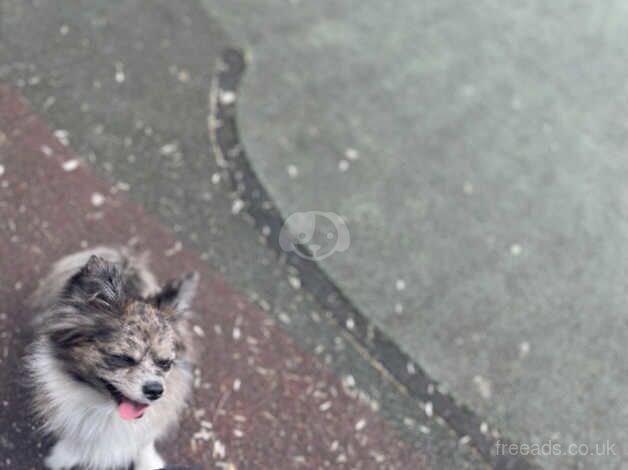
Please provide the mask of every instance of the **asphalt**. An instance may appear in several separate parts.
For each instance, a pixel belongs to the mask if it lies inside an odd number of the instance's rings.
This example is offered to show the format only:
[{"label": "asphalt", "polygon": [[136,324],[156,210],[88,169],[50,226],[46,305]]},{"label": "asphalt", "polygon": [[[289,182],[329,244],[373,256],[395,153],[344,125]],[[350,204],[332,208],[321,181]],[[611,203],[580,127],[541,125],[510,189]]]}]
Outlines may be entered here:
[{"label": "asphalt", "polygon": [[2,468],[41,468],[50,441],[35,433],[37,423],[29,412],[28,393],[24,393],[21,359],[30,334],[25,295],[37,286],[37,278],[63,254],[107,242],[113,244],[132,242],[150,255],[152,269],[163,282],[182,272],[197,271],[203,281],[194,302],[193,333],[196,339],[195,352],[199,359],[193,371],[195,395],[181,416],[181,426],[159,445],[169,462],[191,463],[209,468],[408,468],[427,469],[426,458],[403,441],[375,411],[356,394],[355,385],[336,377],[312,356],[302,351],[262,310],[253,307],[235,292],[196,255],[183,248],[177,239],[154,219],[119,195],[111,195],[107,184],[97,178],[66,148],[9,86],[0,89],[0,128],[3,134],[3,192],[2,219],[7,221],[0,247],[3,260],[11,260],[11,270],[4,268],[1,300],[3,362],[0,375],[4,395],[0,415],[2,424]]},{"label": "asphalt", "polygon": [[[239,85],[246,67],[245,59],[241,51],[229,48],[222,53],[210,96],[209,134],[212,146],[215,150],[217,163],[227,169],[235,193],[253,222],[263,235],[267,244],[299,274],[299,282],[323,307],[326,315],[348,334],[375,361],[411,395],[421,401],[424,409],[444,420],[461,438],[461,442],[467,442],[494,468],[530,469],[531,461],[517,453],[513,454],[497,451],[509,445],[509,440],[470,409],[457,401],[448,391],[400,348],[398,344],[364,315],[325,273],[320,267],[318,260],[349,247],[349,233],[342,219],[331,213],[317,212],[293,214],[285,220],[255,173],[239,136],[237,121],[237,102],[239,98]],[[291,230],[301,228],[303,237]],[[312,236],[306,244],[306,233]],[[308,224],[306,220],[313,220],[315,224]],[[313,247],[319,240],[321,245]]]},{"label": "asphalt", "polygon": [[[626,319],[626,158],[626,14],[622,3],[480,1],[466,4],[442,0],[382,2],[203,0],[203,5],[244,47],[249,66],[237,98],[240,137],[252,170],[284,218],[305,210],[338,214],[350,231],[350,247],[317,262],[350,306],[394,343],[381,362],[394,372],[400,368],[397,359],[405,353],[448,393],[512,439],[528,444],[601,445],[607,440],[620,448],[616,455],[552,455],[537,459],[545,468],[625,468],[627,375],[623,372],[628,326]],[[254,210],[254,219],[263,226],[266,215]],[[259,205],[252,196],[244,201],[255,209]]]},{"label": "asphalt", "polygon": [[[15,153],[3,166],[16,165],[25,181],[37,181],[50,208],[67,215],[47,230],[53,241],[39,240],[49,260],[62,251],[104,237],[122,239],[133,226],[149,241],[164,229],[150,221],[153,216],[183,242],[181,246],[163,234],[170,243],[158,248],[170,252],[186,247],[186,261],[202,267],[211,276],[218,276],[242,295],[242,302],[254,305],[279,324],[295,344],[343,383],[355,383],[356,395],[399,439],[405,450],[396,468],[414,468],[422,463],[432,468],[487,468],[487,459],[443,419],[389,374],[379,361],[341,328],[306,286],[306,281],[273,250],[241,204],[229,178],[238,178],[223,167],[214,152],[207,126],[212,73],[222,47],[235,44],[197,2],[126,2],[120,5],[97,2],[3,2],[0,77],[25,97],[41,120],[108,186],[99,186],[105,195],[143,207],[141,213],[130,211],[126,202],[119,207],[122,215],[110,214],[117,222],[108,227],[105,220],[91,227],[73,222],[85,213],[73,206],[73,197],[86,190],[84,180],[97,187],[98,183],[87,170],[78,177],[58,182],[39,172],[33,154],[23,168]],[[25,423],[4,421],[0,466],[8,467],[28,454],[28,443],[34,443],[33,431]],[[33,285],[33,273],[26,264],[23,272],[14,271],[15,262],[6,247],[2,254],[3,289],[11,294],[3,305],[6,315],[20,305],[22,294],[13,292],[17,280]],[[26,316],[2,331],[17,351],[26,339],[13,330],[25,326]],[[175,439],[169,447],[172,456],[186,456],[182,442]],[[11,225],[3,218],[3,245],[12,240]],[[288,416],[298,426],[311,420],[309,414]],[[4,396],[15,391],[13,382],[2,381],[10,387],[1,389]],[[20,372],[16,357],[12,356],[10,370]],[[15,432],[26,444],[15,447]],[[162,272],[176,267],[164,261]],[[204,448],[202,458],[212,461]],[[280,445],[275,454],[285,454]],[[336,427],[332,433],[346,434]],[[290,348],[290,356],[300,354]]]}]

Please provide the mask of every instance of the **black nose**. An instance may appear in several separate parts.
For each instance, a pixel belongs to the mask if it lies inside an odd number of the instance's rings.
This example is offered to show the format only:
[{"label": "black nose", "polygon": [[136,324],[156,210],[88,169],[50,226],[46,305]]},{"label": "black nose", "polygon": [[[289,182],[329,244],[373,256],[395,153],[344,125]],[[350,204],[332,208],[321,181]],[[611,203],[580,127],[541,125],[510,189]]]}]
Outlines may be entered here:
[{"label": "black nose", "polygon": [[163,385],[159,382],[148,382],[143,385],[142,390],[145,396],[151,401],[156,400],[162,396],[163,392]]}]

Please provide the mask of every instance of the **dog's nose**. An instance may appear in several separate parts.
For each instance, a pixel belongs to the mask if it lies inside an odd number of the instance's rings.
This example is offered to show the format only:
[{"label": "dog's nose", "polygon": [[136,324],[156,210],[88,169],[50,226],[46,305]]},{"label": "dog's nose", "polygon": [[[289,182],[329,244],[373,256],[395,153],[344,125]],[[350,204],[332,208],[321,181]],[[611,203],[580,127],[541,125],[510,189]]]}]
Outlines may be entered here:
[{"label": "dog's nose", "polygon": [[148,382],[144,384],[142,390],[145,396],[151,401],[159,399],[163,393],[163,387],[161,383],[153,381],[155,382]]}]

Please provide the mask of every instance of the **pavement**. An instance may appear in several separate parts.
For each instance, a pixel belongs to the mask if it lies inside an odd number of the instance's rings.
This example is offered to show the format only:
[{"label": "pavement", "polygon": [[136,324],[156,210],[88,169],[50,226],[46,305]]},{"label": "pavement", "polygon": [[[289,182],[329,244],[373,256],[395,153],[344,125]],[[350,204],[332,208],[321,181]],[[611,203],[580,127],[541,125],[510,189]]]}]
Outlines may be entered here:
[{"label": "pavement", "polygon": [[198,355],[204,359],[194,371],[196,392],[177,433],[169,438],[165,451],[170,462],[192,463],[214,468],[323,468],[327,467],[362,468],[428,468],[424,457],[398,438],[389,425],[352,391],[353,383],[346,383],[335,377],[310,355],[306,354],[282,332],[277,323],[242,299],[196,255],[182,248],[176,238],[155,220],[119,196],[110,194],[110,186],[96,177],[80,162],[76,168],[76,155],[70,152],[7,85],[0,87],[0,128],[2,132],[3,191],[2,218],[7,222],[0,244],[0,253],[4,261],[1,303],[3,361],[0,376],[4,391],[0,419],[3,424],[1,468],[39,468],[49,445],[35,434],[26,394],[22,390],[21,359],[28,336],[28,317],[24,297],[37,286],[37,279],[51,263],[64,254],[107,241],[114,244],[135,240],[152,255],[152,268],[163,281],[176,273],[197,270],[203,279],[203,287],[194,305],[199,315],[194,331],[200,338]]},{"label": "pavement", "polygon": [[[112,4],[95,1],[3,2],[0,29],[0,125],[2,141],[0,147],[0,370],[0,468],[38,469],[50,442],[37,433],[28,414],[20,359],[29,338],[30,315],[23,302],[49,264],[63,254],[100,243],[138,240],[153,253],[153,265],[162,279],[184,269],[198,269],[204,278],[198,305],[206,361],[198,365],[196,394],[179,431],[161,446],[170,463],[218,468],[394,468],[403,469],[530,468],[525,460],[492,457],[440,415],[440,408],[414,394],[382,365],[380,358],[338,325],[334,311],[317,299],[316,286],[277,252],[241,202],[237,170],[225,166],[216,151],[230,136],[221,132],[217,148],[208,127],[211,91],[218,72],[229,74],[224,62],[239,55],[234,50],[219,60],[221,51],[236,44],[198,2],[137,1]],[[451,411],[465,416],[479,430],[481,419],[451,401]],[[230,120],[227,93],[217,114],[226,122]],[[406,368],[424,381],[420,368],[409,363]],[[435,397],[446,397],[438,390],[432,391]]]},{"label": "pavement", "polygon": [[[153,264],[161,278],[192,267],[204,275],[198,308],[206,361],[198,366],[198,388],[179,432],[162,445],[170,463],[215,468],[262,468],[529,469],[627,469],[624,397],[628,389],[623,363],[628,325],[625,319],[626,162],[625,11],[620,2],[593,4],[560,0],[548,5],[535,2],[371,1],[129,0],[124,2],[4,0],[0,14],[0,468],[38,468],[50,442],[34,430],[22,389],[20,357],[29,337],[26,297],[50,262],[68,252],[101,243],[137,239],[153,253]],[[337,238],[303,246],[281,237],[292,219],[295,228],[335,229]],[[496,455],[497,442],[561,446],[558,455]],[[569,444],[589,445],[589,456],[566,453]],[[605,441],[620,448],[592,456]]]},{"label": "pavement", "polygon": [[[252,170],[284,218],[309,211],[338,215],[350,232],[350,247],[317,262],[350,305],[395,344],[381,358],[382,363],[418,396],[424,392],[403,375],[403,353],[457,400],[515,441],[530,444],[585,445],[605,455],[549,455],[535,459],[545,468],[628,469],[625,449],[628,382],[623,359],[627,354],[626,287],[626,198],[627,164],[626,13],[623,3],[554,2],[452,1],[299,1],[203,0],[203,5],[245,49],[249,64],[237,100],[239,133]],[[617,445],[617,453],[602,451],[606,440]],[[448,421],[460,430],[463,418]]]}]

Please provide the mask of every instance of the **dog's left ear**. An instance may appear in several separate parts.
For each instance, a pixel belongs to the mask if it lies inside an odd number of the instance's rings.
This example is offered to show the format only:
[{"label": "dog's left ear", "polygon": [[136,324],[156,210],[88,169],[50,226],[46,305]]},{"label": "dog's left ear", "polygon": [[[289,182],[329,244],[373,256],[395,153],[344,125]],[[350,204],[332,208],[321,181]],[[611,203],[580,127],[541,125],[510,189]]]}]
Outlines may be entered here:
[{"label": "dog's left ear", "polygon": [[155,305],[161,309],[168,308],[180,313],[183,313],[189,309],[197,290],[200,275],[196,272],[190,272],[167,282],[156,295],[152,299]]},{"label": "dog's left ear", "polygon": [[125,301],[122,276],[120,271],[115,264],[93,254],[84,266],[73,276],[69,279],[64,288],[64,293],[63,297],[67,300],[71,299],[78,300],[87,305],[113,311],[119,311]]}]

